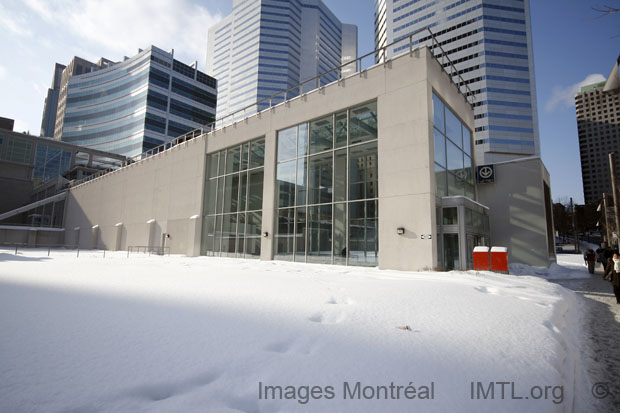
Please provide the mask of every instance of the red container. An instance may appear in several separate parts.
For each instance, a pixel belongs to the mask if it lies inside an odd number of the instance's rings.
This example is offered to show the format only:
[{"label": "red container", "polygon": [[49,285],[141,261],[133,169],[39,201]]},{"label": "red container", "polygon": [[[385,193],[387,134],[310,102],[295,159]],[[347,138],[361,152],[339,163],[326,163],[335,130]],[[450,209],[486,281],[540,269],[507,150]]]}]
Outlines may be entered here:
[{"label": "red container", "polygon": [[489,247],[483,246],[476,246],[473,251],[473,269],[481,271],[484,270],[489,270],[490,266]]},{"label": "red container", "polygon": [[490,255],[491,259],[491,271],[497,272],[508,273],[508,259],[507,255],[508,253],[507,248],[503,247],[492,247]]}]

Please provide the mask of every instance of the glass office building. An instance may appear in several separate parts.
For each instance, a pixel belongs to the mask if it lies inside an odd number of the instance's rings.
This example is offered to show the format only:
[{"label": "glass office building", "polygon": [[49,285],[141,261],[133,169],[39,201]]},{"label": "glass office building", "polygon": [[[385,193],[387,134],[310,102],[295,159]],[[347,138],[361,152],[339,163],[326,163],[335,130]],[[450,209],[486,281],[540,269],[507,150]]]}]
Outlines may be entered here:
[{"label": "glass office building", "polygon": [[[474,95],[475,131],[474,152],[479,164],[494,163],[517,158],[540,155],[529,0],[470,0],[448,1],[424,0],[375,0],[375,39],[376,49],[403,39],[401,43],[387,49],[386,57],[390,58],[409,49],[409,36],[413,35],[414,44],[420,43],[432,45],[428,31],[414,34],[421,29],[430,27],[443,51],[436,47],[432,51],[440,60],[444,51]],[[377,60],[381,61],[385,56],[377,54]],[[450,63],[441,61],[446,66]]]},{"label": "glass office building", "polygon": [[[290,88],[294,89],[274,99],[279,102],[292,98],[300,93],[299,87],[295,88],[300,82],[314,77],[357,57],[357,26],[343,24],[320,0],[293,0],[289,1],[265,0],[234,0],[232,13],[209,30],[206,71],[218,79],[218,96],[217,117],[221,118],[252,105],[258,101]],[[259,107],[253,106],[238,116],[239,119],[268,107],[268,103]],[[323,84],[336,80],[340,73],[334,72],[322,79]],[[319,83],[315,82],[303,86],[303,92],[315,89]],[[354,67],[347,67],[348,72]]]},{"label": "glass office building", "polygon": [[216,94],[216,81],[198,70],[175,59],[173,54],[152,46],[133,57],[100,70],[71,77],[69,81],[62,130],[62,141],[78,145],[132,157],[167,141],[215,120]]}]

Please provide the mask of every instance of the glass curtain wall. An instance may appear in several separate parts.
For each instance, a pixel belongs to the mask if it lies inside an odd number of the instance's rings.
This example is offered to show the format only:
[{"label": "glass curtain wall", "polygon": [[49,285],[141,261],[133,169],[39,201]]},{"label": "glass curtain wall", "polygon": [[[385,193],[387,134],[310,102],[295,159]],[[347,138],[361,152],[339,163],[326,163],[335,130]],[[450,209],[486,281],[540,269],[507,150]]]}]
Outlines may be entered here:
[{"label": "glass curtain wall", "polygon": [[378,261],[377,113],[376,100],[365,104],[325,116],[278,132],[278,142],[276,183],[277,221],[275,239],[275,259],[303,262],[376,266]]},{"label": "glass curtain wall", "polygon": [[[437,205],[441,205],[441,197],[448,196],[465,196],[475,201],[475,191],[473,170],[472,139],[472,133],[446,105],[439,96],[433,92],[433,125],[434,159]],[[456,212],[456,208],[444,209],[442,214],[438,213],[441,208],[437,208],[437,234],[436,239],[438,255],[436,267],[450,270],[459,267],[459,233],[443,233],[443,225],[456,225],[456,215],[451,214]]]},{"label": "glass curtain wall", "polygon": [[475,201],[474,181],[472,157],[472,136],[471,132],[444,103],[437,95],[433,92],[433,120],[435,173],[436,181],[436,193],[437,197],[463,195]]},{"label": "glass curtain wall", "polygon": [[207,155],[205,193],[203,217],[203,232],[201,250],[202,255],[222,256],[248,258],[259,258],[261,249],[261,236],[265,139],[260,138]]}]

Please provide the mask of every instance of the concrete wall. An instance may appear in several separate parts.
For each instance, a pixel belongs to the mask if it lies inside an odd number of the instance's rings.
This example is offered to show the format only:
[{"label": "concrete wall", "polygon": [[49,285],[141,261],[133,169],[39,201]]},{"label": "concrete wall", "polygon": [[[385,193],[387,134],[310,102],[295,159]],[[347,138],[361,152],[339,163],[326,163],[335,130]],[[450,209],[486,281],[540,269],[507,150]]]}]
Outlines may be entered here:
[{"label": "concrete wall", "polygon": [[[171,237],[165,242],[171,249],[171,253],[188,254],[188,232],[196,222],[189,217],[201,214],[204,172],[205,139],[193,139],[172,149],[71,189],[68,194],[66,203],[65,226],[67,233],[67,243],[74,245],[77,241],[82,249],[95,247],[111,249],[119,248],[123,250],[130,246],[161,245],[161,233],[168,233]],[[121,231],[120,243],[117,243],[117,231]],[[99,226],[98,231],[92,229],[95,224]],[[146,223],[151,219],[156,220],[151,224]]]},{"label": "concrete wall", "polygon": [[508,247],[509,263],[524,263],[537,266],[547,266],[555,260],[555,251],[549,251],[547,236],[554,236],[548,233],[543,184],[545,181],[549,186],[549,175],[539,157],[496,164],[495,169],[495,183],[478,185],[480,202],[490,207],[490,225],[492,245]]},{"label": "concrete wall", "polygon": [[49,228],[35,228],[27,227],[5,226],[0,226],[0,244],[26,244],[31,247],[42,246],[52,246],[64,244],[64,235],[65,231],[63,229]]}]

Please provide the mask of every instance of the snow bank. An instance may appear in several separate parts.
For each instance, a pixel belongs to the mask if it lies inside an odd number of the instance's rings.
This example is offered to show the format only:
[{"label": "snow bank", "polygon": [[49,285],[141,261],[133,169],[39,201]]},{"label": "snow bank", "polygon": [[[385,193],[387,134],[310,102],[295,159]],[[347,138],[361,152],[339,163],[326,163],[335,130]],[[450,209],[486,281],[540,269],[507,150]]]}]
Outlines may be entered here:
[{"label": "snow bank", "polygon": [[[579,320],[574,293],[539,278],[473,272],[425,273],[382,271],[377,269],[214,258],[156,257],[108,253],[105,259],[98,252],[64,253],[31,252],[16,256],[0,251],[0,411],[240,411],[251,412],[290,411],[470,411],[474,412],[577,411],[585,404],[584,391],[575,388],[576,372],[581,370],[577,340]],[[266,386],[281,386],[283,397],[272,397],[261,394]],[[397,399],[383,396],[392,386],[402,386]],[[406,387],[417,391],[413,400],[404,396]],[[487,394],[491,385],[495,398],[484,400],[480,390]],[[502,398],[500,382],[507,382]]]},{"label": "snow bank", "polygon": [[552,263],[549,268],[543,267],[537,267],[518,263],[509,265],[509,273],[515,275],[533,275],[552,280],[565,279],[584,279],[590,277],[581,254],[557,254],[557,263]]}]

